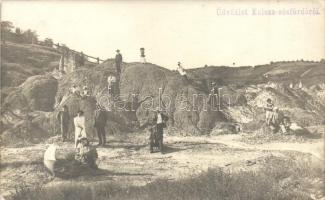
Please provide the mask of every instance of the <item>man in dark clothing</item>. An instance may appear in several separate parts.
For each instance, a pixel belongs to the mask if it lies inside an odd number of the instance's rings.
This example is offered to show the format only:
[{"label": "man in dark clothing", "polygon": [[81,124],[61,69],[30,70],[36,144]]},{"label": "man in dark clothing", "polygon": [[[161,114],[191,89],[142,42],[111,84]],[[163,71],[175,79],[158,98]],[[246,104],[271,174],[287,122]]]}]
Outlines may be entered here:
[{"label": "man in dark clothing", "polygon": [[[161,111],[157,110],[157,113],[153,121],[156,129],[156,135],[151,135],[151,140],[155,140],[155,142],[156,144],[157,142],[156,140],[158,140],[159,150],[160,148],[161,153],[165,153],[163,151],[163,129],[166,128],[166,122],[168,121],[168,117],[164,114]],[[152,153],[153,152],[152,145],[150,148],[150,152]],[[154,141],[150,141],[153,142],[154,142]]]},{"label": "man in dark clothing", "polygon": [[123,59],[121,53],[120,55],[120,50],[116,50],[117,53],[115,57],[115,63],[118,76],[119,74],[120,76],[121,70],[121,66]]},{"label": "man in dark clothing", "polygon": [[107,120],[107,116],[105,110],[104,110],[98,105],[97,104],[97,109],[95,111],[95,122],[94,126],[96,129],[98,136],[99,141],[98,145],[102,145],[104,146],[106,142],[106,139],[105,128]]},{"label": "man in dark clothing", "polygon": [[142,46],[142,48],[140,48],[140,59],[141,63],[145,64],[146,62],[145,54],[145,50]]},{"label": "man in dark clothing", "polygon": [[66,105],[64,105],[62,110],[58,112],[57,118],[58,118],[60,125],[60,131],[62,136],[62,140],[64,141],[68,138],[69,139],[68,131],[69,127],[69,122],[70,118],[68,108]]}]

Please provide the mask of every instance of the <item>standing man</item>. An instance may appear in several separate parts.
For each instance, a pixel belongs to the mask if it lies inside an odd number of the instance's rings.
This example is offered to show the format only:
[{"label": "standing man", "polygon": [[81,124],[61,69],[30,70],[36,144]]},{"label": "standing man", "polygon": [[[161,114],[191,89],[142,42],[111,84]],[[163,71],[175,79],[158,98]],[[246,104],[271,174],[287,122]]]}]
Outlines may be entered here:
[{"label": "standing man", "polygon": [[62,137],[63,142],[68,138],[69,140],[68,128],[69,130],[69,122],[70,118],[68,108],[66,105],[64,105],[62,110],[59,111],[57,117],[59,121],[60,125],[60,130]]},{"label": "standing man", "polygon": [[[155,139],[156,140],[158,140],[159,146],[161,153],[165,153],[163,151],[163,129],[167,127],[166,122],[168,121],[168,117],[162,113],[159,109],[157,109],[157,113],[154,119],[154,121],[156,125],[157,135]],[[152,148],[151,151],[152,153]]]},{"label": "standing man", "polygon": [[121,66],[123,59],[121,53],[120,55],[120,50],[116,50],[117,53],[115,57],[115,63],[118,76],[120,76],[121,70]]},{"label": "standing man", "polygon": [[106,142],[106,139],[105,128],[107,120],[107,116],[105,112],[106,111],[102,109],[98,103],[97,105],[97,109],[95,111],[94,127],[95,127],[97,132],[99,141],[98,145],[100,145],[104,146]]},{"label": "standing man", "polygon": [[140,62],[144,64],[146,63],[145,53],[145,49],[143,47],[141,48],[140,49]]}]

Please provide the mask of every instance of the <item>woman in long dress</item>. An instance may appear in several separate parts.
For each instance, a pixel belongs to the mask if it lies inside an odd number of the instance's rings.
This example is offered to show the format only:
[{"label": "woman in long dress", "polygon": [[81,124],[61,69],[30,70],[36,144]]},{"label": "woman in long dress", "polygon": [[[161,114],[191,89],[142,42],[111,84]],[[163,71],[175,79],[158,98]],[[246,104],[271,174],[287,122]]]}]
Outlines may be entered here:
[{"label": "woman in long dress", "polygon": [[74,119],[75,133],[75,148],[77,148],[77,145],[78,139],[83,138],[87,138],[85,126],[85,119],[84,112],[82,111],[78,111],[77,115]]},{"label": "woman in long dress", "polygon": [[51,144],[46,150],[44,154],[44,164],[46,168],[50,173],[53,177],[55,177],[54,166],[56,162],[56,155],[57,145],[53,144]]}]

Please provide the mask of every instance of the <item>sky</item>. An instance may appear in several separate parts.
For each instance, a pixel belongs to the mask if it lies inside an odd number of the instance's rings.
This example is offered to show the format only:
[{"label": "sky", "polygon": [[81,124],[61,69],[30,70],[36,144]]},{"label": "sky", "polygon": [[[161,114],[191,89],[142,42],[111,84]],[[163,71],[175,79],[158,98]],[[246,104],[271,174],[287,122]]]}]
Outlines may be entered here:
[{"label": "sky", "polygon": [[[13,22],[14,26],[24,29],[36,30],[40,39],[51,38],[56,42],[63,43],[71,48],[102,59],[115,57],[115,50],[120,49],[125,61],[130,62],[139,61],[140,47],[145,47],[147,61],[170,69],[176,69],[178,61],[182,62],[185,68],[201,67],[205,65],[225,66],[239,66],[265,64],[274,61],[303,59],[308,60],[319,60],[325,57],[324,3],[320,0],[315,2],[309,0],[292,3],[281,1],[252,1],[243,3],[233,1],[229,2],[199,1],[145,1],[2,1],[2,20],[8,20]],[[290,9],[300,10],[305,8],[318,10],[314,14],[280,14],[280,10],[285,10],[289,13]],[[259,11],[259,16],[252,13],[255,8],[255,14]],[[273,15],[268,15],[271,11],[275,11]]]}]

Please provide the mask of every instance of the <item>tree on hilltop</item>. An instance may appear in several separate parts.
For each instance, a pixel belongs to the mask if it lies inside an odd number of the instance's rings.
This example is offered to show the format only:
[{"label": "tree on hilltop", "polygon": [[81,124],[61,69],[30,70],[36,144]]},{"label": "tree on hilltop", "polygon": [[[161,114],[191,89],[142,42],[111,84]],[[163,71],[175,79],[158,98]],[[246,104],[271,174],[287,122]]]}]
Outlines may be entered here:
[{"label": "tree on hilltop", "polygon": [[12,23],[13,22],[7,21],[1,21],[1,39],[5,44],[5,42],[8,38],[10,33],[11,33],[12,28],[14,27]]},{"label": "tree on hilltop", "polygon": [[29,44],[36,43],[38,40],[38,36],[36,32],[37,31],[33,31],[29,29],[25,31],[24,31],[22,35],[23,35],[24,41],[26,43],[31,43]]},{"label": "tree on hilltop", "polygon": [[44,43],[45,46],[52,47],[53,45],[53,40],[50,38],[45,38]]}]

